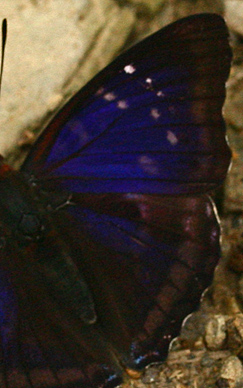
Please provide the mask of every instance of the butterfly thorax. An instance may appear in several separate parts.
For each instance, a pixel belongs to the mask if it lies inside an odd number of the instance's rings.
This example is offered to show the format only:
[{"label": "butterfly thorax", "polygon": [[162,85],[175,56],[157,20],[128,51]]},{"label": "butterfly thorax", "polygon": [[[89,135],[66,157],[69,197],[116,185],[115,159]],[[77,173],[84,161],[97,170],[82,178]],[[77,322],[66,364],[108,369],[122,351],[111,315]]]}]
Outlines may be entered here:
[{"label": "butterfly thorax", "polygon": [[[42,206],[41,201],[43,194],[39,193],[36,186],[31,184],[21,172],[15,171],[8,166],[2,164],[0,167],[0,219],[3,225],[3,233],[10,234],[11,241],[23,248],[27,245],[29,246],[28,251],[35,250],[36,264],[38,263],[38,273],[45,277],[49,290],[53,294],[56,299],[65,300],[71,312],[83,320],[87,324],[94,323],[96,319],[92,297],[85,281],[82,277],[77,268],[66,244],[62,242],[58,232],[54,228],[48,216],[48,212],[45,205]],[[25,262],[25,255],[23,249],[23,266]],[[51,248],[47,251],[47,246]]]},{"label": "butterfly thorax", "polygon": [[1,220],[4,225],[18,241],[21,244],[31,241],[37,241],[42,238],[45,229],[42,215],[39,207],[35,200],[31,191],[31,188],[19,172],[15,171],[5,164],[1,164],[0,169],[0,189],[1,193],[0,200],[0,214]]}]

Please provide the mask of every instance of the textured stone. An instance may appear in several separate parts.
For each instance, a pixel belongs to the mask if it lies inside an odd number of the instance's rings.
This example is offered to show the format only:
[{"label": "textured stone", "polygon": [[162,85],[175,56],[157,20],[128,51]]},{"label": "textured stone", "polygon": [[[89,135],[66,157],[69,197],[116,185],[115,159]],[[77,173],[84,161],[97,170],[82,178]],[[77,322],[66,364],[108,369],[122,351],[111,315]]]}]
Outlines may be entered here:
[{"label": "textured stone", "polygon": [[[5,154],[15,143],[16,139],[23,130],[33,128],[40,125],[62,101],[64,97],[73,93],[111,59],[114,54],[122,47],[133,25],[134,19],[133,11],[128,8],[121,8],[112,0],[98,0],[94,1],[84,0],[60,0],[30,1],[23,0],[13,1],[3,0],[1,4],[0,15],[8,18],[8,34],[1,99],[0,128],[0,152]],[[84,61],[84,76],[70,86],[70,80],[76,75],[78,68],[81,68]],[[98,62],[94,65],[85,62],[87,58]]]},{"label": "textured stone", "polygon": [[[238,357],[234,356],[229,356],[224,362],[222,366],[219,381],[221,380],[221,386],[223,387],[222,383],[225,383],[225,386],[231,388],[235,388],[237,387],[239,382],[242,382],[243,372],[243,370],[241,362]],[[218,386],[220,386],[219,383]]]},{"label": "textured stone", "polygon": [[227,22],[230,28],[234,31],[241,35],[243,35],[243,2],[238,0],[225,0],[225,15],[227,19]]},{"label": "textured stone", "polygon": [[243,314],[238,314],[237,316],[228,320],[226,324],[227,326],[227,345],[228,349],[232,351],[235,355],[240,355],[242,358],[243,352]]},{"label": "textured stone", "polygon": [[225,317],[222,315],[214,315],[207,323],[205,329],[205,341],[208,349],[213,350],[218,350],[222,348],[225,342],[226,338],[226,326]]},{"label": "textured stone", "polygon": [[166,0],[129,0],[129,3],[133,4],[137,6],[139,6],[146,9],[151,12],[154,12],[159,9],[162,5],[166,3]]},{"label": "textured stone", "polygon": [[188,16],[194,14],[204,12],[214,12],[223,15],[224,11],[224,0],[199,0],[195,1],[187,0],[174,0],[165,2],[164,6],[158,14],[154,20],[152,30],[157,29],[180,18]]},{"label": "textured stone", "polygon": [[227,99],[225,104],[224,113],[228,123],[232,125],[237,128],[243,128],[243,73],[240,67],[235,67],[237,68],[232,68],[232,75],[231,79],[227,82]]}]

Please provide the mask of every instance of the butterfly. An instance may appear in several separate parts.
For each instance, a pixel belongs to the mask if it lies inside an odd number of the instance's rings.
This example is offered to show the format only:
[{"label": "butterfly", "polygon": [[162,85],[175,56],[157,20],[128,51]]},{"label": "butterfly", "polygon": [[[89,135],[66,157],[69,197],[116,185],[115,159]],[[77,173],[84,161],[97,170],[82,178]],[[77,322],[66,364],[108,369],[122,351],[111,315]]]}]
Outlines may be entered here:
[{"label": "butterfly", "polygon": [[1,355],[0,386],[4,388],[110,388],[118,386],[126,374],[137,375],[150,363],[163,360],[166,356],[171,339],[178,335],[182,321],[198,305],[201,293],[209,284],[220,255],[219,236],[220,232],[213,203],[208,194],[222,183],[228,170],[231,154],[225,138],[225,126],[221,111],[225,96],[225,85],[229,72],[231,57],[227,29],[222,18],[214,14],[199,14],[178,21],[162,29],[127,51],[102,71],[73,97],[53,119],[36,142],[19,171],[15,171],[1,160],[0,169],[0,321]]}]

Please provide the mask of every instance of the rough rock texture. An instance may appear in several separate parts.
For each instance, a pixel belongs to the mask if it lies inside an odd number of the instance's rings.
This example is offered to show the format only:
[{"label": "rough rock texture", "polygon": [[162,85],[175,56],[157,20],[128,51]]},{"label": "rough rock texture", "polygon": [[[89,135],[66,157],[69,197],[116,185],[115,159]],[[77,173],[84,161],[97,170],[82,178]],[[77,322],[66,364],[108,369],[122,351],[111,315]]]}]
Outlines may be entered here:
[{"label": "rough rock texture", "polygon": [[153,13],[159,10],[167,1],[165,0],[149,0],[151,1],[145,0],[129,0],[129,3],[138,6],[139,9],[144,12],[148,11]]},{"label": "rough rock texture", "polygon": [[242,20],[243,16],[243,5],[242,1],[236,0],[225,0],[225,16],[226,16],[229,27],[235,32],[241,35],[243,35],[243,25]]},{"label": "rough rock texture", "polygon": [[224,4],[223,0],[213,0],[215,1],[207,0],[198,0],[194,1],[190,0],[172,0],[164,2],[164,6],[158,14],[158,19],[163,25],[167,23],[168,17],[173,21],[186,16],[193,14],[204,12],[214,12],[220,14],[224,14]]},{"label": "rough rock texture", "polygon": [[[129,7],[121,8],[112,0],[93,1],[89,0],[64,0],[26,1],[22,0],[12,1],[5,0],[1,3],[0,16],[8,18],[8,33],[1,101],[0,124],[1,128],[0,139],[0,152],[5,154],[16,143],[16,139],[24,129],[32,129],[40,125],[50,112],[60,105],[67,94],[71,94],[78,89],[101,68],[105,66],[124,44],[130,32],[134,22],[134,12]],[[82,64],[82,76],[77,85],[67,86]]]}]

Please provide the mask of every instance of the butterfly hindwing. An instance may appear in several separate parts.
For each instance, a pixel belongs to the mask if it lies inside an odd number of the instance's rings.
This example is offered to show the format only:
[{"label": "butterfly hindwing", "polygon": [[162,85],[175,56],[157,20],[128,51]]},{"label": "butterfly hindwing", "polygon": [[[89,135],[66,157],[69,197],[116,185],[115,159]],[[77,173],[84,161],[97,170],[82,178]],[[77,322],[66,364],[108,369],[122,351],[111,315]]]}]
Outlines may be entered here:
[{"label": "butterfly hindwing", "polygon": [[[207,196],[195,197],[165,197],[131,194],[116,196],[112,195],[113,206],[109,206],[111,195],[86,197],[86,207],[79,209],[74,205],[59,211],[54,224],[57,231],[49,235],[26,253],[19,255],[10,269],[13,286],[7,284],[4,291],[8,293],[11,300],[1,311],[6,311],[2,348],[4,363],[4,379],[10,388],[28,387],[79,387],[83,388],[114,387],[121,381],[122,367],[139,370],[151,362],[161,360],[166,356],[171,339],[178,334],[183,318],[197,307],[202,292],[211,280],[214,268],[220,255],[219,242],[219,228],[211,201]],[[44,270],[46,261],[50,263],[48,268],[53,268],[56,258],[52,250],[57,244],[59,234],[69,249],[72,259],[86,279],[93,297],[97,318],[93,324],[84,323],[70,304],[61,294],[57,297],[49,286],[49,278]],[[14,254],[14,247],[6,247],[10,256]],[[16,291],[16,301],[12,293],[12,288]],[[59,254],[64,254],[61,248]],[[61,275],[57,267],[57,274]]]},{"label": "butterfly hindwing", "polygon": [[[220,255],[219,240],[219,228],[211,201],[207,196],[197,197],[163,197],[131,194],[116,196],[92,196],[86,199],[88,207],[80,209],[70,207],[67,215],[65,209],[57,217],[60,233],[71,243],[79,267],[86,276],[92,288],[99,324],[124,364],[129,368],[140,369],[150,362],[161,360],[166,355],[171,338],[177,335],[183,319],[197,306],[202,292],[212,279],[213,271]],[[112,198],[113,206],[108,206]]]},{"label": "butterfly hindwing", "polygon": [[[65,300],[57,299],[49,287],[49,283],[43,275],[43,258],[40,252],[41,246],[37,250],[33,247],[22,254],[18,251],[18,257],[14,256],[15,250],[14,244],[5,246],[4,259],[16,257],[9,266],[8,271],[2,272],[1,287],[1,295],[5,303],[1,307],[1,375],[4,388],[57,388],[61,387],[66,388],[76,387],[85,388],[94,388],[106,386],[117,386],[121,381],[121,374],[120,369],[109,349],[108,343],[103,337],[95,325],[87,325],[72,312],[69,305]],[[52,246],[56,244],[57,237],[50,234],[39,244],[45,246],[46,255],[51,265],[54,257],[48,256],[52,251]]]}]

